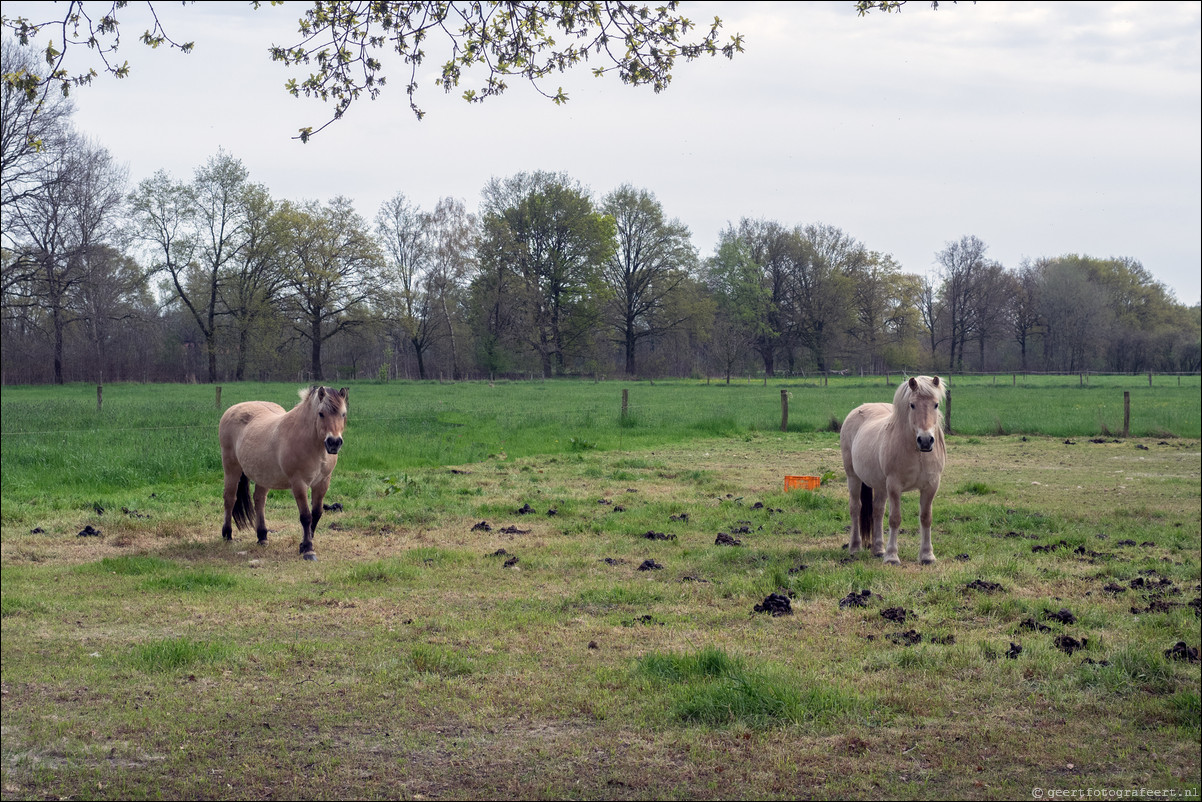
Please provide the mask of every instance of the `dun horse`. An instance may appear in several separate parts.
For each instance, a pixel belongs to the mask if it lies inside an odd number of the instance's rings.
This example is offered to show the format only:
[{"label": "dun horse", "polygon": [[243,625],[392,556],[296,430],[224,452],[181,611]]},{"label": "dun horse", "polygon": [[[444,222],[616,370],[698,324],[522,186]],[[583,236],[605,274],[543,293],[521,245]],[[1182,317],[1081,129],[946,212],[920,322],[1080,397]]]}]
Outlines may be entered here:
[{"label": "dun horse", "polygon": [[[849,490],[851,522],[850,552],[855,555],[870,539],[873,556],[883,556],[886,564],[898,564],[897,537],[901,519],[901,493],[917,490],[920,495],[921,564],[933,564],[936,560],[931,544],[932,507],[946,459],[942,415],[938,405],[945,396],[945,387],[937,377],[911,377],[897,388],[893,403],[866,403],[851,411],[841,428],[840,444]],[[883,521],[886,498],[889,504],[889,539],[887,549],[883,543]]]},{"label": "dun horse", "polygon": [[[268,489],[290,489],[296,501],[304,535],[299,550],[305,560],[316,560],[312,537],[322,513],[322,502],[327,492],[343,441],[342,435],[346,422],[348,390],[313,386],[300,390],[300,402],[289,412],[273,402],[252,401],[232,405],[222,417],[218,428],[224,472],[224,497],[225,515],[222,534],[225,539],[232,539],[231,518],[240,530],[250,526],[252,511],[249,483],[255,482],[253,510],[259,543],[266,543],[265,506]],[[311,489],[312,508],[306,501],[306,490]]]}]

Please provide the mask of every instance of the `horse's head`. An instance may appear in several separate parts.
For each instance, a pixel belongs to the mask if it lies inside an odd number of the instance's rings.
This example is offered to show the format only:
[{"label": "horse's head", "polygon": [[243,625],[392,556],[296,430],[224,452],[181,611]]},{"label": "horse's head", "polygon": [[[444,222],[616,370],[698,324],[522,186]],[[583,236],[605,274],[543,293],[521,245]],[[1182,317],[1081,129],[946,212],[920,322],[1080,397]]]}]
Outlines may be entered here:
[{"label": "horse's head", "polygon": [[942,431],[942,414],[938,406],[945,396],[945,387],[937,376],[933,377],[921,376],[911,378],[899,387],[894,400],[895,414],[905,415],[914,434],[917,449],[922,452],[931,452],[938,441]]},{"label": "horse's head", "polygon": [[343,444],[342,434],[346,424],[348,404],[348,388],[343,388],[337,391],[330,387],[314,386],[302,392],[302,398],[308,405],[314,417],[317,433],[328,454],[337,455]]}]

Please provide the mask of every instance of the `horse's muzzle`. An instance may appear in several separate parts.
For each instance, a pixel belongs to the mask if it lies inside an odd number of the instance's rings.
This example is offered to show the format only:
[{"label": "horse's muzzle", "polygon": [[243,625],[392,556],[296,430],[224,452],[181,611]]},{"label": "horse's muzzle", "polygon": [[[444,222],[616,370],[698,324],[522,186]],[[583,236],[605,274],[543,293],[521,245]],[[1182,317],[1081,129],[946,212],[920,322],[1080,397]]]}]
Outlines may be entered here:
[{"label": "horse's muzzle", "polygon": [[343,439],[340,437],[327,437],[324,442],[327,453],[333,455],[337,455],[343,443]]},{"label": "horse's muzzle", "polygon": [[930,452],[933,450],[935,439],[933,435],[922,434],[918,436],[916,439],[918,450],[921,452]]}]

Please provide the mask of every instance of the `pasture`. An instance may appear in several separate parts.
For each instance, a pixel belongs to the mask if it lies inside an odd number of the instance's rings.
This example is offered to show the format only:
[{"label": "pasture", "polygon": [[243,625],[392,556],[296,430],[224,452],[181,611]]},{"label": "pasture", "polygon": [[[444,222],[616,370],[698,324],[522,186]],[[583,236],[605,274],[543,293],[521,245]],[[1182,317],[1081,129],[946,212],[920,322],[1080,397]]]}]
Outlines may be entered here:
[{"label": "pasture", "polygon": [[[847,553],[848,507],[837,436],[829,425],[859,403],[893,397],[884,381],[705,383],[351,384],[345,442],[315,538],[319,561],[301,561],[296,506],[287,492],[268,497],[266,547],[248,530],[222,541],[222,481],[214,387],[112,385],[98,412],[94,386],[2,390],[2,779],[5,798],[1031,798],[1071,789],[1198,794],[1200,783],[1199,587],[1202,474],[1198,378],[1055,380],[953,380],[948,462],[934,507],[934,565],[918,565],[917,498],[904,496],[899,568]],[[224,386],[222,407],[253,398],[294,405],[296,385]],[[782,491],[784,473],[824,475],[818,491]],[[1124,390],[1131,395],[1131,437],[1121,438]],[[780,432],[781,388],[789,395],[789,430]]]}]

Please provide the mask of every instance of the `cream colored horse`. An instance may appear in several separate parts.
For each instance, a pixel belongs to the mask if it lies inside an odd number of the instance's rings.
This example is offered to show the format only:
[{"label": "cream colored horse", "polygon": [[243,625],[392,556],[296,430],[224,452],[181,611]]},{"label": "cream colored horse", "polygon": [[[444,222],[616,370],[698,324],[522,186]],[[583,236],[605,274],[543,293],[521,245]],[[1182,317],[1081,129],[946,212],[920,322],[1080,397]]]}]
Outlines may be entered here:
[{"label": "cream colored horse", "polygon": [[[851,412],[842,425],[840,439],[842,456],[848,483],[851,519],[850,552],[855,555],[871,536],[872,555],[883,556],[886,564],[898,564],[897,537],[901,519],[901,493],[917,490],[920,495],[921,564],[934,564],[936,560],[931,544],[932,507],[946,459],[942,413],[938,406],[945,396],[945,387],[937,377],[918,376],[902,383],[896,391],[893,403],[865,403]],[[883,521],[886,498],[889,504],[890,535],[887,549],[883,543]]]},{"label": "cream colored horse", "polygon": [[[299,552],[306,560],[316,560],[311,536],[322,514],[322,502],[327,492],[343,441],[342,435],[346,422],[348,390],[315,386],[300,390],[300,402],[289,412],[273,402],[252,401],[232,405],[222,417],[218,428],[224,472],[224,493],[225,515],[222,534],[225,539],[232,539],[231,518],[240,530],[249,527],[252,511],[248,482],[255,482],[253,510],[259,543],[266,543],[265,505],[268,489],[290,489],[295,499],[303,531]],[[311,488],[312,507],[306,502],[306,490]]]}]

